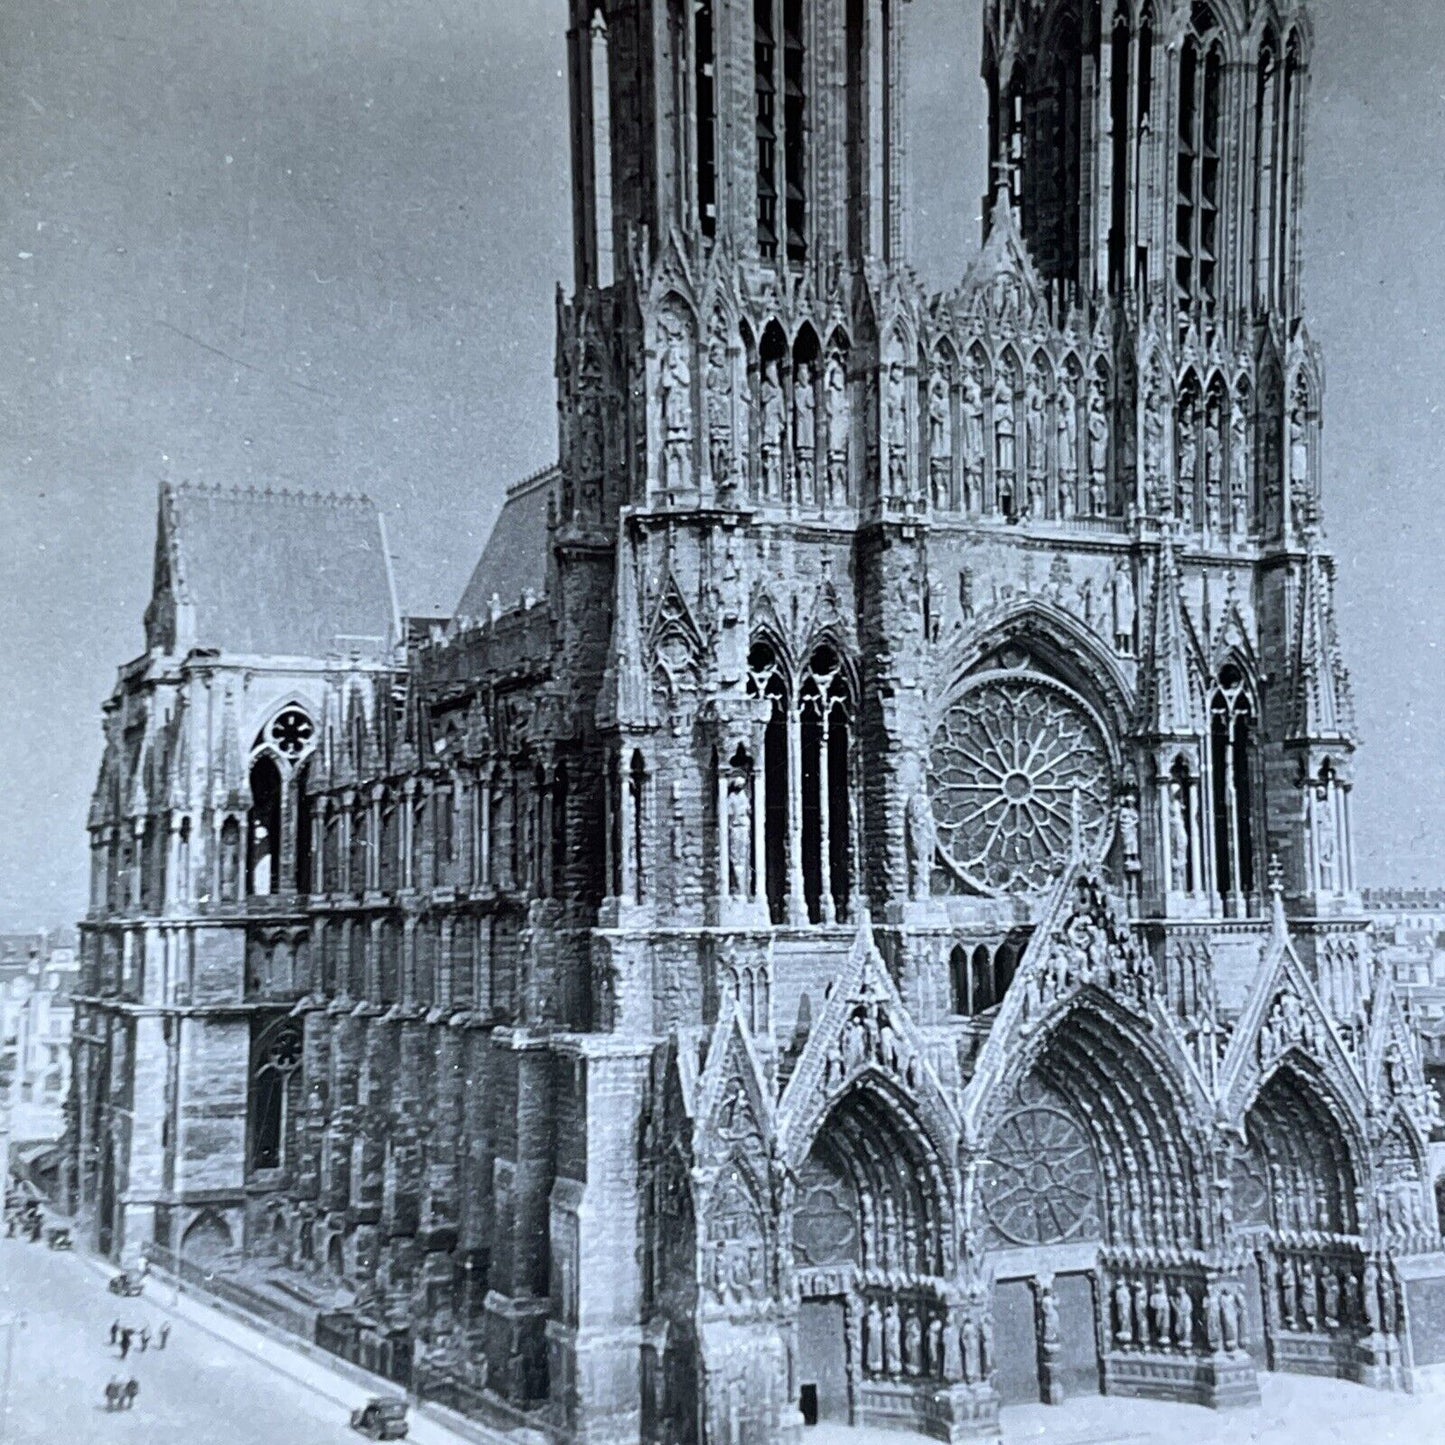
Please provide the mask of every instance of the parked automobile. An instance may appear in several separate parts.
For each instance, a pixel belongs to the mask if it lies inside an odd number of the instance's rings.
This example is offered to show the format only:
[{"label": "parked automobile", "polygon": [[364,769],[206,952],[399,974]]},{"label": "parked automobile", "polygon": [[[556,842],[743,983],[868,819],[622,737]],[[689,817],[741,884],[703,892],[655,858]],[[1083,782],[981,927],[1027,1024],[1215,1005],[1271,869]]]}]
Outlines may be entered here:
[{"label": "parked automobile", "polygon": [[111,1293],[128,1297],[139,1297],[143,1291],[143,1281],[138,1278],[134,1278],[125,1272],[121,1272],[111,1278],[108,1284],[108,1288]]},{"label": "parked automobile", "polygon": [[408,1407],[406,1400],[394,1397],[390,1398],[374,1397],[361,1407],[351,1412],[350,1421],[351,1427],[373,1440],[397,1440],[406,1438],[409,1428],[406,1417]]}]

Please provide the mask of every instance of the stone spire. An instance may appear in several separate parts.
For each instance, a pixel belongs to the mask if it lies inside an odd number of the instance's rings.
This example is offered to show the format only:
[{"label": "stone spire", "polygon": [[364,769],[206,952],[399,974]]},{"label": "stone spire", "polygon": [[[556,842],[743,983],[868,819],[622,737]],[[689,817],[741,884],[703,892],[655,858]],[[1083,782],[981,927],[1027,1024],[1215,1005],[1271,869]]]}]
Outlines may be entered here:
[{"label": "stone spire", "polygon": [[1195,737],[1198,731],[1188,650],[1188,640],[1181,598],[1181,582],[1172,540],[1167,528],[1163,535],[1155,573],[1150,625],[1151,631],[1145,686],[1145,727],[1157,737]]},{"label": "stone spire", "polygon": [[1294,669],[1295,712],[1291,737],[1296,742],[1351,740],[1355,725],[1353,699],[1348,674],[1343,662],[1334,613],[1332,579],[1314,541],[1311,536],[1303,571],[1297,632],[1298,643]]}]

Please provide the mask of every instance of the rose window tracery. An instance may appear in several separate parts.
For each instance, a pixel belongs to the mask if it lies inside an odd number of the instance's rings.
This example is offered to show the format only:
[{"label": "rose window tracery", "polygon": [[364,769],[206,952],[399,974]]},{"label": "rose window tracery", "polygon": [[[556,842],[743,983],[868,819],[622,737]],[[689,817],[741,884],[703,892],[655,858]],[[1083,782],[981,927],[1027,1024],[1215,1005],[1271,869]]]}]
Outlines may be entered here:
[{"label": "rose window tracery", "polygon": [[1024,1105],[1004,1121],[995,1137],[985,1174],[983,1198],[991,1225],[1007,1243],[1017,1246],[1049,1245],[1091,1237],[1098,1228],[1098,1171],[1092,1143],[1080,1125],[1066,1110],[1046,1102]]},{"label": "rose window tracery", "polygon": [[298,708],[288,708],[275,718],[268,729],[269,740],[281,755],[294,761],[308,748],[314,734],[314,726],[310,718]]},{"label": "rose window tracery", "polygon": [[985,894],[1035,893],[1049,885],[1071,850],[1076,811],[1084,854],[1095,862],[1102,858],[1110,841],[1113,782],[1110,750],[1102,728],[1086,704],[1066,687],[1038,673],[988,673],[975,681],[948,707],[933,737],[931,764],[932,799],[941,858],[965,885]]}]

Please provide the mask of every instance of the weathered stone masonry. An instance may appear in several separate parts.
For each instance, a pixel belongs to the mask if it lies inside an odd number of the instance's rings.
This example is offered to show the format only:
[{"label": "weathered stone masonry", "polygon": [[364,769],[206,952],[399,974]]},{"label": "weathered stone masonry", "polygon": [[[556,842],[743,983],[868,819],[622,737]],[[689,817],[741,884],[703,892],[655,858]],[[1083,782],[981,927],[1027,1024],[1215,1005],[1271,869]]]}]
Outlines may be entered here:
[{"label": "weathered stone masonry", "polygon": [[[1098,1389],[1223,1406],[1254,1400],[1261,1367],[1411,1387],[1445,1359],[1431,1140],[1439,1121],[1414,1034],[1360,908],[1351,843],[1353,712],[1322,525],[1322,362],[1299,313],[1298,223],[1310,33],[1302,7],[988,6],[984,59],[996,163],[983,248],[956,289],[929,296],[907,268],[904,3],[572,2],[569,41],[577,276],[557,310],[559,467],[515,486],[455,618],[400,630],[386,580],[367,573],[269,630],[214,606],[215,493],[166,492],[147,656],[121,670],[91,827],[96,867],[73,1109],[81,1209],[117,1255],[152,1242],[310,1308],[326,1341],[462,1406],[579,1442],[779,1442],[828,1417],[959,1439],[995,1434],[1000,1404]],[[365,527],[361,505],[251,497],[319,555],[349,534],[297,520],[326,504]]]}]

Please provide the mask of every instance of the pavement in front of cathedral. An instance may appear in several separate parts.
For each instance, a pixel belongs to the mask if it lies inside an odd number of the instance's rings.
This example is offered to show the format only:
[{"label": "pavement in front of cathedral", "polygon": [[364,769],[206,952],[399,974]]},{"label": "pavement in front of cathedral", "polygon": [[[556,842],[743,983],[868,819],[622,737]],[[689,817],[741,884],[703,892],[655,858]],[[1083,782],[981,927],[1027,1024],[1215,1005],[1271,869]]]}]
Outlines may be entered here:
[{"label": "pavement in front of cathedral", "polygon": [[[1217,1412],[1195,1407],[1100,1396],[1070,1401],[1062,1407],[1016,1406],[1002,1411],[1003,1445],[1150,1445],[1366,1445],[1445,1445],[1445,1394],[1411,1396],[1378,1392],[1338,1381],[1267,1374],[1261,1375],[1262,1405],[1256,1409]],[[897,1445],[922,1438],[885,1430],[839,1428],[824,1424],[804,1432],[804,1445]]]}]

